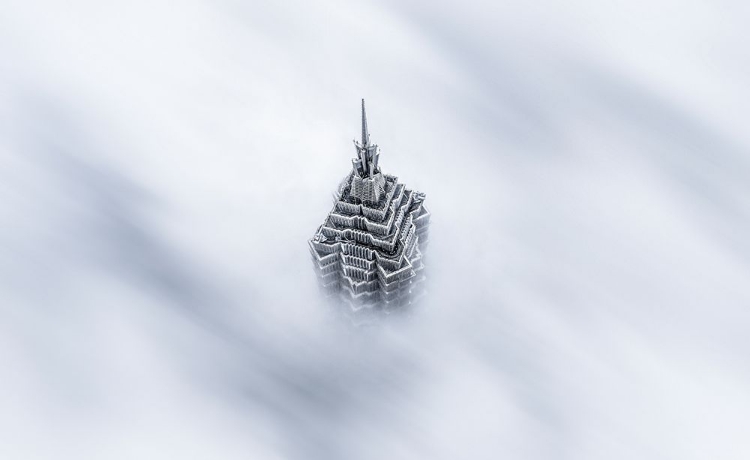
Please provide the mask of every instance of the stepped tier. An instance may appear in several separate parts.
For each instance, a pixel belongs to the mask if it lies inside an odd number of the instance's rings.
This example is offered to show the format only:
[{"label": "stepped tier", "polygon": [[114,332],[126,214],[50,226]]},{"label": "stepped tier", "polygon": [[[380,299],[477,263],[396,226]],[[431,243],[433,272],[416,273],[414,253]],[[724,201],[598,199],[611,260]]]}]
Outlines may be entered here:
[{"label": "stepped tier", "polygon": [[408,189],[392,175],[381,175],[383,186],[379,201],[366,203],[357,193],[357,174],[353,170],[344,180],[335,195],[334,207],[309,243],[314,265],[321,286],[327,295],[337,295],[355,309],[380,305],[387,307],[406,305],[414,302],[424,291],[424,280],[422,254],[427,242],[430,213],[424,206],[425,195]]}]

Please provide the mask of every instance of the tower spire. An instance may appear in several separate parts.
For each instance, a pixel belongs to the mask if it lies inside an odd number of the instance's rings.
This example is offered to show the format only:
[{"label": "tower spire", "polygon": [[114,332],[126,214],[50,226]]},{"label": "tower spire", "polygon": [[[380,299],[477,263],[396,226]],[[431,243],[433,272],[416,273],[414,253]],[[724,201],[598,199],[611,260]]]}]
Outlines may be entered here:
[{"label": "tower spire", "polygon": [[362,139],[361,143],[363,147],[367,147],[369,140],[369,133],[368,133],[366,116],[365,107],[365,101],[366,100],[362,99]]},{"label": "tower spire", "polygon": [[360,177],[365,178],[371,177],[380,172],[378,165],[378,159],[379,155],[378,146],[369,142],[369,136],[364,99],[361,100],[362,120],[362,134],[361,144],[354,140],[355,147],[357,152],[357,158],[352,159],[354,169],[359,173]]}]

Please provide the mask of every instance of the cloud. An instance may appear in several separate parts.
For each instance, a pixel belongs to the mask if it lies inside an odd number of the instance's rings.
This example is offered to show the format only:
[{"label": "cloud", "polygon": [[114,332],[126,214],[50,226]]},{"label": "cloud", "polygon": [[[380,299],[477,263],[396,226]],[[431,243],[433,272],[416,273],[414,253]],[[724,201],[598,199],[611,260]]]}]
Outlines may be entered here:
[{"label": "cloud", "polygon": [[[748,449],[742,422],[747,411],[747,243],[747,136],[742,121],[748,97],[740,44],[747,38],[740,6],[573,2],[565,5],[329,2],[256,5],[232,2],[154,2],[121,5],[16,3],[0,21],[0,69],[0,361],[6,371],[0,385],[0,429],[9,436],[0,456],[15,458],[116,458],[182,456],[236,458],[661,458],[746,458]],[[354,327],[319,297],[306,243],[332,205],[330,193],[350,168],[361,97],[367,98],[371,136],[382,147],[381,168],[426,195],[433,216],[426,262],[430,279],[426,302],[408,315],[387,316],[370,327]]]}]

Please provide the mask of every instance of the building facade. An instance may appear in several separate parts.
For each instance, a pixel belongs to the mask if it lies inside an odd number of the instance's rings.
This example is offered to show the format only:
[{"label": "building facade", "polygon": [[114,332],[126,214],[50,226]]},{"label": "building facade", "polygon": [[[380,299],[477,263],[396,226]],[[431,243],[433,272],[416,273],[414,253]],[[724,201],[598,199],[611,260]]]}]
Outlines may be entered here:
[{"label": "building facade", "polygon": [[427,243],[430,214],[424,205],[425,195],[407,188],[396,176],[382,173],[378,165],[380,152],[378,146],[369,140],[364,100],[362,100],[362,142],[355,141],[357,157],[352,160],[352,170],[343,180],[334,195],[334,206],[309,243],[315,270],[321,287],[326,295],[338,298],[356,311],[363,309],[387,309],[413,304],[424,292],[425,277],[422,254]]}]

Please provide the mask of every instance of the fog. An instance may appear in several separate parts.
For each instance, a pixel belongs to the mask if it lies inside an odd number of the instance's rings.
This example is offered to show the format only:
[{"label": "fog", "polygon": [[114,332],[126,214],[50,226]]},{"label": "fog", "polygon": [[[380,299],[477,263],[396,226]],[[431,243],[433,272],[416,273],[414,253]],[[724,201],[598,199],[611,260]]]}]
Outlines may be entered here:
[{"label": "fog", "polygon": [[[613,1],[531,2],[343,2],[136,1],[116,4],[4,0],[0,10],[0,458],[17,459],[386,459],[745,459],[749,457],[750,331],[750,86],[750,8],[742,2]],[[381,146],[381,169],[426,195],[432,223],[425,258],[429,290],[422,304],[407,313],[377,317],[366,326],[355,324],[320,296],[306,243],[332,208],[331,193],[350,168],[359,127],[359,98],[366,98],[371,138]]]}]

